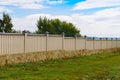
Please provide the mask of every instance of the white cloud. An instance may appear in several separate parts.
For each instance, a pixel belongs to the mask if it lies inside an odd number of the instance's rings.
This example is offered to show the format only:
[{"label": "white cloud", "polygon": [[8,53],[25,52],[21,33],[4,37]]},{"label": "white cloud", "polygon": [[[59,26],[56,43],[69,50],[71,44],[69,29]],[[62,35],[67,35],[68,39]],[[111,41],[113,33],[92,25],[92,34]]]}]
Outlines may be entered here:
[{"label": "white cloud", "polygon": [[[117,36],[119,37],[120,33],[120,13],[119,15],[120,11],[120,8],[112,8],[114,9],[109,9],[103,10],[91,15],[72,15],[77,18],[76,19],[80,20],[82,21],[78,21],[76,20],[77,26],[79,26],[81,30],[82,33],[85,34],[89,35],[90,36],[111,36],[109,37],[114,36],[114,37]],[[78,19],[79,18],[81,19]]]},{"label": "white cloud", "polygon": [[40,17],[45,17],[45,16],[50,19],[59,18],[61,20],[68,21],[66,22],[71,22],[75,25],[76,25],[77,28],[80,29],[82,35],[93,36],[106,37],[104,36],[111,37],[119,37],[120,33],[120,17],[119,12],[120,14],[120,8],[114,8],[112,9],[108,9],[100,11],[96,13],[90,15],[86,15],[74,14],[70,16],[60,15],[58,15],[54,16],[56,15],[44,14],[36,14],[30,15],[24,18],[14,18],[13,21],[16,29],[21,30],[27,29],[28,30],[33,31],[37,30],[36,23],[39,17],[42,16]]},{"label": "white cloud", "polygon": [[5,7],[1,7],[0,5],[0,12],[4,12],[11,13],[13,11],[8,9]]},{"label": "white cloud", "polygon": [[42,5],[34,4],[25,4],[21,6],[21,8],[28,9],[39,9],[46,8]]},{"label": "white cloud", "polygon": [[4,5],[2,6],[9,5],[16,6],[21,8],[32,9],[40,9],[47,8],[42,5],[43,0],[0,0],[0,5]]},{"label": "white cloud", "polygon": [[120,0],[85,0],[87,1],[77,3],[73,9],[76,10],[89,9],[93,8],[106,7],[116,6],[120,6]]},{"label": "white cloud", "polygon": [[21,18],[13,18],[12,21],[14,25],[14,29],[19,30],[25,30],[34,31],[38,29],[34,26],[37,26],[35,25],[37,20],[37,17],[36,19],[34,18],[30,18],[25,17]]},{"label": "white cloud", "polygon": [[50,5],[58,4],[62,4],[63,2],[63,0],[0,0],[0,5],[6,6],[7,5],[15,6],[18,7],[26,9],[39,9],[48,8],[48,6],[44,6],[43,3],[52,4]]},{"label": "white cloud", "polygon": [[26,18],[39,19],[39,17],[45,17],[49,18],[53,17],[49,14],[31,14],[33,15],[28,15]]},{"label": "white cloud", "polygon": [[62,4],[63,2],[63,0],[47,0],[47,3],[53,5],[58,4]]}]

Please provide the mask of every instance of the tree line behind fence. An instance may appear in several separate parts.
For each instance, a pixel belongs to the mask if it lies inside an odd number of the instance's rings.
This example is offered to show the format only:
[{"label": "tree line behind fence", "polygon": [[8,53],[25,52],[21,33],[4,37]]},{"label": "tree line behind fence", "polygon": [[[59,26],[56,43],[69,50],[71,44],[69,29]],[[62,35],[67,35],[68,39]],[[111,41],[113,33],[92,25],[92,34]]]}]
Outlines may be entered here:
[{"label": "tree line behind fence", "polygon": [[28,33],[22,34],[5,33],[1,33],[0,36],[0,55],[11,54],[27,53],[34,52],[50,51],[53,50],[81,50],[85,49],[89,50],[106,49],[115,48],[119,48],[120,46],[120,40],[115,39],[111,38],[111,40],[107,39],[104,39],[100,38],[99,40],[95,40],[95,38],[91,39],[89,39],[86,37],[82,38],[84,37],[65,37],[64,34],[60,35],[51,35],[47,33],[48,34],[26,34]]}]

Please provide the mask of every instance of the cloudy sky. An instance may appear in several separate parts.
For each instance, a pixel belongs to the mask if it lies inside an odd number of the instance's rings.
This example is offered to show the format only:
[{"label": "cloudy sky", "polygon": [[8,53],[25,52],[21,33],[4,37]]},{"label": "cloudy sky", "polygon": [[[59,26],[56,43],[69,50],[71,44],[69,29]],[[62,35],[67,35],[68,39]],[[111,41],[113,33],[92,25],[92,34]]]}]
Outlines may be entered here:
[{"label": "cloudy sky", "polygon": [[120,0],[0,0],[0,18],[2,17],[2,13],[5,12],[9,14],[11,16],[13,24],[14,24],[14,29],[19,30],[28,30],[33,31],[37,30],[36,24],[39,17],[46,17],[51,19],[58,18],[61,20],[69,22],[71,22],[80,30],[82,35],[92,36],[105,37],[120,37]]}]

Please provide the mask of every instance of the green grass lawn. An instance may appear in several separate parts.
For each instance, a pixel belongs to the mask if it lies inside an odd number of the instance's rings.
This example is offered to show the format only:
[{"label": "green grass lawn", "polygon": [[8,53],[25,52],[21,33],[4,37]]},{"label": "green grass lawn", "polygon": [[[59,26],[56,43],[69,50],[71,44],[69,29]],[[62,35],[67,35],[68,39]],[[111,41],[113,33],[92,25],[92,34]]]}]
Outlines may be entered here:
[{"label": "green grass lawn", "polygon": [[28,63],[21,64],[9,65],[4,66],[0,67],[0,80],[120,80],[120,52],[116,52],[118,53],[108,53],[96,54],[88,56],[84,56],[71,58],[67,59],[51,60],[43,61],[45,62]]}]

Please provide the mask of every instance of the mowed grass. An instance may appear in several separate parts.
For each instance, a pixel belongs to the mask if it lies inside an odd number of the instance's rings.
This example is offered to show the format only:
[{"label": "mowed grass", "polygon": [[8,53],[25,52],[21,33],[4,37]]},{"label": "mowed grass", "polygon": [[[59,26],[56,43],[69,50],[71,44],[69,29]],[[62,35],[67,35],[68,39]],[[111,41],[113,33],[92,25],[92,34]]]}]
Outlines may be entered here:
[{"label": "mowed grass", "polygon": [[66,59],[52,60],[47,60],[43,62],[28,63],[20,64],[8,65],[0,67],[0,80],[120,80],[120,52],[116,52],[118,53],[108,53],[96,54],[88,56],[83,56],[70,58]]}]

